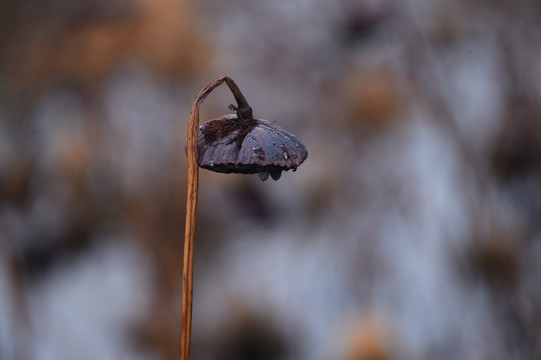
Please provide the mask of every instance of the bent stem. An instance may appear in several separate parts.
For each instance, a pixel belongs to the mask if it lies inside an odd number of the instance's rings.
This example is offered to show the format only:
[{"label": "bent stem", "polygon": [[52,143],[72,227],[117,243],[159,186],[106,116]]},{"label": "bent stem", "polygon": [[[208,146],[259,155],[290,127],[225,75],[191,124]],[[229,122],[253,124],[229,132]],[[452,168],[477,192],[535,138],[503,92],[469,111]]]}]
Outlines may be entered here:
[{"label": "bent stem", "polygon": [[238,105],[237,112],[239,116],[248,114],[251,116],[252,111],[238,87],[233,80],[228,77],[223,76],[212,81],[199,92],[192,105],[188,127],[187,144],[188,170],[188,182],[186,215],[183,268],[182,299],[181,327],[180,332],[180,360],[189,360],[190,356],[190,348],[192,313],[193,283],[193,252],[195,233],[196,210],[198,197],[198,152],[197,148],[199,117],[199,106],[211,92],[225,81],[233,94]]}]

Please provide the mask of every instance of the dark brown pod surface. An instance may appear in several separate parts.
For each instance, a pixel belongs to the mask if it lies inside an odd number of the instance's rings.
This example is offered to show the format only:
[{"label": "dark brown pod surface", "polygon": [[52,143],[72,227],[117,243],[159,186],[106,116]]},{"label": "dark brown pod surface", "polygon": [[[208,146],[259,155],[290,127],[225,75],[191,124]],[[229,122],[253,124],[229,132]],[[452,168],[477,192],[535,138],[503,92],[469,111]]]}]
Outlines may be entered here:
[{"label": "dark brown pod surface", "polygon": [[200,125],[198,139],[198,162],[200,167],[217,172],[251,174],[258,173],[262,181],[266,180],[270,174],[274,180],[279,180],[282,171],[294,170],[303,163],[308,154],[304,145],[293,135],[272,122],[265,120],[253,120],[254,122],[248,125],[241,125],[236,115],[228,114]]}]

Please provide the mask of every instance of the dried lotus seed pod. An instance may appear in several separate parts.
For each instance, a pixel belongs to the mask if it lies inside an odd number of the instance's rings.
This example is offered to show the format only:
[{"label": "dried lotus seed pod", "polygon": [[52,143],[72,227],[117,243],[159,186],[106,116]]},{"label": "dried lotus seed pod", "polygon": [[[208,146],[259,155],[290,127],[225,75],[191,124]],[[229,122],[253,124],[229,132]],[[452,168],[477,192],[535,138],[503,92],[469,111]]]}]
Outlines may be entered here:
[{"label": "dried lotus seed pod", "polygon": [[200,125],[198,137],[198,163],[200,167],[217,172],[250,174],[259,173],[260,179],[264,181],[270,176],[275,180],[279,179],[282,171],[294,170],[303,163],[308,154],[304,145],[293,135],[272,122],[266,120],[252,119],[248,121],[240,121],[238,115],[228,114]]}]

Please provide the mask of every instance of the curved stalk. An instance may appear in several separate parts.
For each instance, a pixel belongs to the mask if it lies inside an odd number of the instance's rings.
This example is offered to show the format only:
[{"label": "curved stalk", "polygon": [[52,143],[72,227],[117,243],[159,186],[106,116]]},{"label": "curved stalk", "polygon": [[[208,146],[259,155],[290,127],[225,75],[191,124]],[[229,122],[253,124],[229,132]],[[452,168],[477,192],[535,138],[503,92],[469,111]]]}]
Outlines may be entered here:
[{"label": "curved stalk", "polygon": [[210,93],[225,81],[235,97],[238,105],[237,112],[240,118],[247,115],[251,116],[252,111],[238,87],[233,80],[228,77],[223,76],[212,81],[199,92],[192,105],[188,127],[187,142],[188,170],[188,183],[184,251],[182,293],[182,307],[180,337],[180,360],[189,360],[190,356],[190,349],[192,314],[193,282],[193,256],[195,232],[196,211],[198,196],[198,152],[197,148],[199,117],[199,106]]}]

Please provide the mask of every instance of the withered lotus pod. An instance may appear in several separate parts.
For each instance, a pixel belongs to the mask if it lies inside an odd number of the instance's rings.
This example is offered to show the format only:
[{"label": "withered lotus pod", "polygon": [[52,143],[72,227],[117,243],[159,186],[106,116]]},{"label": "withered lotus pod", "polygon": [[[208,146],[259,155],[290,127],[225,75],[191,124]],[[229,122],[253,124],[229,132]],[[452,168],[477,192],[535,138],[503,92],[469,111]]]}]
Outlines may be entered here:
[{"label": "withered lotus pod", "polygon": [[261,180],[265,181],[269,175],[276,181],[280,178],[282,171],[290,170],[295,171],[297,167],[303,163],[308,154],[304,145],[292,134],[286,131],[277,125],[267,120],[252,119],[247,123],[243,123],[237,115],[229,114],[216,119],[208,121],[199,127],[198,142],[198,162],[200,167],[218,172],[225,173],[259,174]]},{"label": "withered lotus pod", "polygon": [[229,114],[207,122],[199,126],[197,143],[198,159],[198,166],[217,172],[226,173],[258,174],[264,182],[270,176],[277,181],[281,176],[282,171],[294,170],[304,162],[308,154],[304,145],[293,135],[272,122],[253,118],[252,110],[237,85],[229,78],[224,79],[235,97],[238,106],[230,105],[230,109],[236,111],[236,114]]}]

